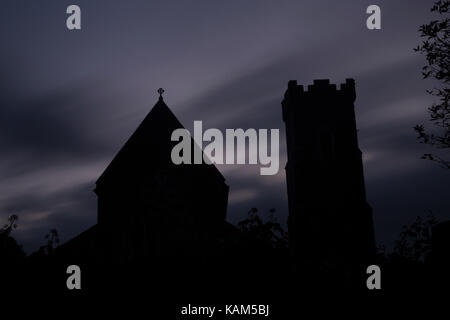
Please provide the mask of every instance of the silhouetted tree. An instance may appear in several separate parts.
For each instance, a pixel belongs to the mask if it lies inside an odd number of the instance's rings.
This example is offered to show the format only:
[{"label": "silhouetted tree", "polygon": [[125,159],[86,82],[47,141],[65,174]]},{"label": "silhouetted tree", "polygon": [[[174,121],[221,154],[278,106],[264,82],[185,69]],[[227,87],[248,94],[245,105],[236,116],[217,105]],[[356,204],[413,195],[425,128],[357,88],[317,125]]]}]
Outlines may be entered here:
[{"label": "silhouetted tree", "polygon": [[8,223],[4,225],[0,232],[0,256],[1,260],[8,264],[16,262],[25,257],[25,254],[22,248],[17,242],[11,235],[11,232],[17,228],[18,216],[13,214],[8,217]]},{"label": "silhouetted tree", "polygon": [[427,217],[416,217],[415,221],[408,225],[404,225],[397,241],[395,241],[393,251],[388,254],[384,246],[377,246],[377,265],[379,265],[383,273],[384,288],[389,289],[400,290],[408,292],[424,290],[429,287],[430,281],[430,275],[429,260],[431,249],[432,229],[438,222],[431,212]]},{"label": "silhouetted tree", "polygon": [[18,216],[14,214],[12,215],[10,215],[8,219],[8,223],[3,226],[2,230],[0,230],[0,234],[3,236],[9,236],[12,230],[17,228],[17,226]]},{"label": "silhouetted tree", "polygon": [[429,255],[431,247],[431,233],[432,227],[439,223],[431,212],[428,216],[424,218],[417,216],[416,220],[410,225],[405,225],[400,235],[400,239],[395,242],[393,253],[391,254],[391,258],[399,258],[413,262],[424,262],[427,256]]},{"label": "silhouetted tree", "polygon": [[[420,27],[421,37],[425,38],[422,44],[413,50],[426,55],[427,65],[422,68],[423,79],[433,78],[441,82],[441,87],[426,91],[439,99],[439,103],[433,104],[428,110],[430,117],[430,121],[439,128],[440,133],[433,133],[425,129],[424,124],[418,124],[414,128],[418,135],[417,138],[420,142],[442,149],[446,149],[450,148],[450,109],[449,105],[450,93],[450,89],[449,85],[450,79],[449,69],[450,55],[450,20],[448,16],[450,5],[450,0],[437,0],[431,9],[432,12],[437,12],[442,16],[440,20],[434,20]],[[445,168],[450,169],[450,161],[433,154],[427,153],[422,156],[422,158],[435,161]]]},{"label": "silhouetted tree", "polygon": [[59,242],[59,237],[58,233],[56,229],[52,229],[46,234],[45,239],[47,240],[47,244],[40,247],[38,251],[39,254],[43,255],[47,255],[53,253],[54,249],[58,246]]},{"label": "silhouetted tree", "polygon": [[263,241],[269,244],[274,248],[288,248],[288,236],[281,226],[276,220],[275,215],[275,209],[273,208],[269,210],[269,217],[268,221],[263,221],[258,214],[258,208],[251,208],[248,213],[248,217],[240,222],[237,225],[240,230],[248,234],[256,239]]}]

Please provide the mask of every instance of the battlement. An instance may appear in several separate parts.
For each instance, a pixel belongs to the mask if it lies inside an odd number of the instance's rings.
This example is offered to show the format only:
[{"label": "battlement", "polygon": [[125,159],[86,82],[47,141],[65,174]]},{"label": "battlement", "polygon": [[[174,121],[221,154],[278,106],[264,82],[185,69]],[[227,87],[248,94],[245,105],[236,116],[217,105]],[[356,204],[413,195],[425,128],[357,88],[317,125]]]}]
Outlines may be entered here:
[{"label": "battlement", "polygon": [[345,83],[340,84],[339,89],[337,88],[336,84],[331,84],[329,79],[320,79],[318,80],[314,80],[312,85],[308,85],[306,88],[302,85],[298,85],[296,80],[290,80],[288,83],[288,88],[285,93],[282,103],[282,112],[284,122],[288,118],[289,110],[295,110],[297,105],[308,105],[313,101],[323,101],[323,99],[330,99],[338,103],[343,103],[337,101],[346,101],[349,103],[353,104],[356,98],[355,83],[355,79],[346,79]]},{"label": "battlement", "polygon": [[346,79],[347,82],[340,84],[339,90],[335,84],[331,84],[329,79],[317,79],[319,80],[314,80],[312,85],[308,85],[306,88],[302,85],[298,85],[296,80],[290,80],[288,83],[288,89],[285,94],[284,99],[295,98],[299,98],[306,95],[329,94],[333,92],[340,93],[347,95],[354,100],[356,96],[355,89],[355,79]]}]

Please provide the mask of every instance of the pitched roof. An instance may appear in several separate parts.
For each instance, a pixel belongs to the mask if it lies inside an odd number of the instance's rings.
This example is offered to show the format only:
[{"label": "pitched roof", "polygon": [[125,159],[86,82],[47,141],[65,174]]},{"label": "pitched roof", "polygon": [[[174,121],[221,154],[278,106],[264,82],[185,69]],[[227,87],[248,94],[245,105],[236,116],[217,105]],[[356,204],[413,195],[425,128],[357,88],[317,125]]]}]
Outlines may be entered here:
[{"label": "pitched roof", "polygon": [[[144,166],[163,167],[176,166],[172,163],[171,156],[171,151],[174,145],[179,142],[171,141],[172,132],[176,129],[184,128],[176,117],[165,103],[161,97],[124,145],[98,179],[96,183],[97,187],[121,177],[127,176],[131,177],[138,176]],[[226,180],[214,165],[200,164],[206,170],[210,170],[209,174],[219,177],[222,181]]]}]

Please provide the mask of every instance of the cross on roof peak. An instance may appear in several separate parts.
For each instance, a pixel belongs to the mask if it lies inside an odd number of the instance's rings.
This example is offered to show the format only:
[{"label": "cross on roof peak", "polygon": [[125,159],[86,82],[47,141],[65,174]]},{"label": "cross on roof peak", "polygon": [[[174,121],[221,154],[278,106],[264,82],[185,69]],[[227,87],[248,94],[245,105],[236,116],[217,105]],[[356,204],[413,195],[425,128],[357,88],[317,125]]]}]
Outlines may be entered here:
[{"label": "cross on roof peak", "polygon": [[159,88],[157,91],[159,94],[160,95],[159,98],[162,99],[162,95],[165,91],[163,88]]}]

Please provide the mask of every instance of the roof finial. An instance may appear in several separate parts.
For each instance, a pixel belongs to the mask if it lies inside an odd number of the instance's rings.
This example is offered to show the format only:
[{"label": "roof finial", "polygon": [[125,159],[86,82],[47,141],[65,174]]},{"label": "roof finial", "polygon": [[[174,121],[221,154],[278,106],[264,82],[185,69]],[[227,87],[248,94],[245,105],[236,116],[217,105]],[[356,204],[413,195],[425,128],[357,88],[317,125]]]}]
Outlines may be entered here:
[{"label": "roof finial", "polygon": [[160,88],[156,91],[158,92],[160,96],[159,95],[159,100],[163,100],[162,94],[164,93],[164,89],[162,88]]}]

